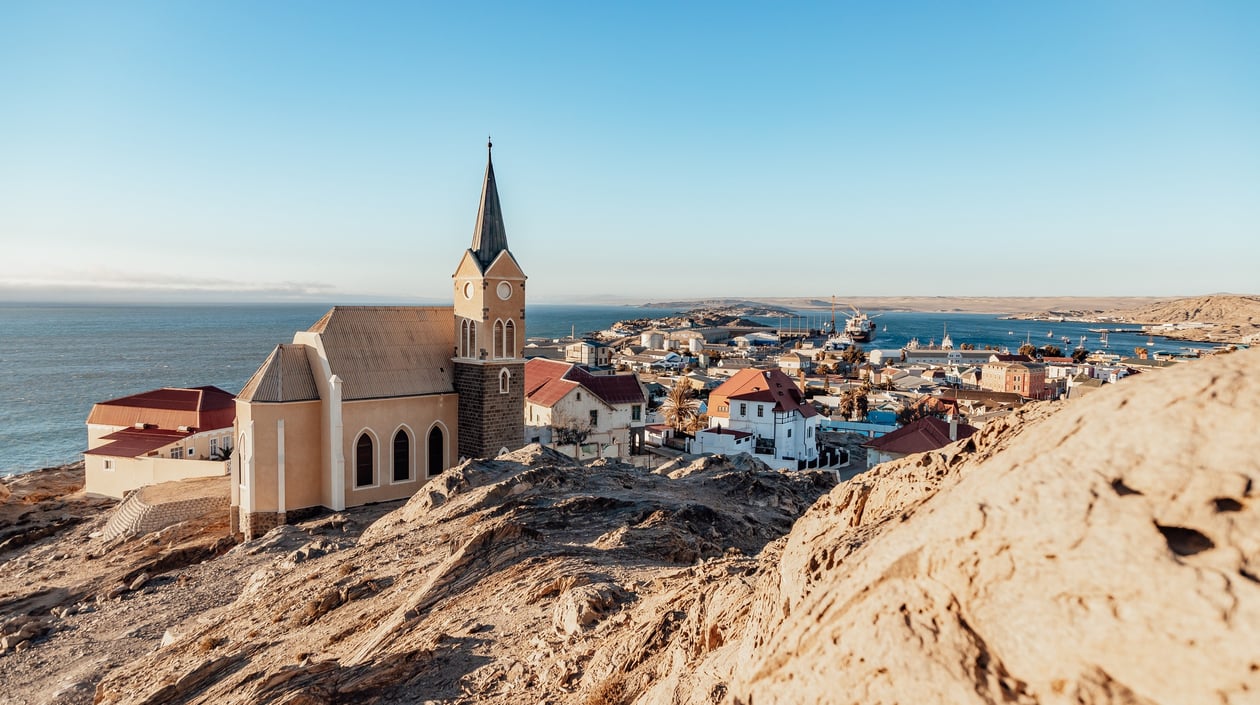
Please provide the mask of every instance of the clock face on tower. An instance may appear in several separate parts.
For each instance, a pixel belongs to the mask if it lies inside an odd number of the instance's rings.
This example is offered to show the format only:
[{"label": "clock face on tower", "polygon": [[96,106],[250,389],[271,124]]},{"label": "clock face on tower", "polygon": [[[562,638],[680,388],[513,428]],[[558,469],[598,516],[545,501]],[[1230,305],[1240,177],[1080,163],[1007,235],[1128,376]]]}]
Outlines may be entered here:
[{"label": "clock face on tower", "polygon": [[496,289],[498,297],[502,300],[507,300],[512,294],[512,285],[507,282],[500,282]]},{"label": "clock face on tower", "polygon": [[463,287],[463,294],[465,298],[471,300],[473,296],[474,292],[474,286],[472,282],[466,282]]}]

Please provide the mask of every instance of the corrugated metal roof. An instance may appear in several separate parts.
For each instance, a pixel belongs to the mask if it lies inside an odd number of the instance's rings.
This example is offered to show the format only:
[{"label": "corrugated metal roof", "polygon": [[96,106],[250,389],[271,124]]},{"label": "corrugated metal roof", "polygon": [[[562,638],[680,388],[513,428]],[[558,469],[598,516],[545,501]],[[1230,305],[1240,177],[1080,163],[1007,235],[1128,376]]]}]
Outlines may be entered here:
[{"label": "corrugated metal roof", "polygon": [[573,365],[534,357],[525,363],[525,397],[529,402],[546,407],[551,407],[579,385],[563,378]]},{"label": "corrugated metal roof", "polygon": [[602,375],[592,375],[581,367],[571,363],[564,363],[537,358],[528,360],[525,366],[526,398],[532,403],[547,407],[554,405],[575,388],[580,386],[609,406],[620,404],[645,403],[644,394],[637,377],[632,374]]},{"label": "corrugated metal roof", "polygon": [[237,398],[246,402],[285,402],[319,400],[319,394],[309,362],[305,346],[298,344],[283,344],[277,346],[246,384]]},{"label": "corrugated metal roof", "polygon": [[[786,375],[777,369],[773,370],[744,369],[737,373],[710,393],[710,404],[715,409],[729,406],[729,399],[745,399],[753,401],[773,401],[775,405],[774,410],[780,412],[798,411],[805,419],[817,415],[817,411],[804,397],[794,382]],[[710,413],[715,416],[729,417],[729,411]]]},{"label": "corrugated metal roof", "polygon": [[138,423],[148,424],[165,429],[176,429],[181,426],[191,427],[202,431],[231,427],[235,418],[234,395],[214,386],[205,386],[194,388],[164,388],[94,404],[86,423],[110,426],[133,426]]},{"label": "corrugated metal roof", "polygon": [[84,452],[88,455],[97,455],[113,457],[139,457],[188,437],[193,434],[163,429],[124,429],[105,436],[101,439],[113,442]]},{"label": "corrugated metal roof", "polygon": [[346,400],[407,396],[453,392],[454,317],[452,307],[363,306],[359,307],[335,307],[308,330],[319,335],[332,372],[343,380],[342,397]]},{"label": "corrugated metal roof", "polygon": [[[936,450],[952,443],[949,437],[949,423],[934,417],[925,417],[915,422],[883,436],[862,444],[866,447],[889,453],[910,454]],[[974,434],[978,430],[969,425],[958,423],[956,429],[956,439],[964,439]]]}]

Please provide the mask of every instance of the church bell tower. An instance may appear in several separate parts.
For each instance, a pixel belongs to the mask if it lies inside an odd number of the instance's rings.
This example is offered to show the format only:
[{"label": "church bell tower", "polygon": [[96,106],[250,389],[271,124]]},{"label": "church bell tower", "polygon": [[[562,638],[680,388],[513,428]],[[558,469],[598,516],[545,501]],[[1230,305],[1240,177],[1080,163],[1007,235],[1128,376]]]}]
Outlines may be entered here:
[{"label": "church bell tower", "polygon": [[488,158],[479,208],[471,246],[464,254],[453,276],[455,341],[453,364],[455,389],[458,394],[459,454],[464,457],[496,457],[502,449],[515,450],[524,444],[524,399],[525,275],[508,247],[490,151],[493,145],[488,142]]}]

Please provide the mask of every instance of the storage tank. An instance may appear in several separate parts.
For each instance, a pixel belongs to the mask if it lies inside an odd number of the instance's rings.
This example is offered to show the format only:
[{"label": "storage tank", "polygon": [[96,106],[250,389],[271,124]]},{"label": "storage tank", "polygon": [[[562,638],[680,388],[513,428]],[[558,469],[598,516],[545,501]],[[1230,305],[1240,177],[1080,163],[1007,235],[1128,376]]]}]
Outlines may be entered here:
[{"label": "storage tank", "polygon": [[656,350],[663,349],[664,343],[664,335],[659,331],[647,331],[641,334],[641,345],[649,349]]}]

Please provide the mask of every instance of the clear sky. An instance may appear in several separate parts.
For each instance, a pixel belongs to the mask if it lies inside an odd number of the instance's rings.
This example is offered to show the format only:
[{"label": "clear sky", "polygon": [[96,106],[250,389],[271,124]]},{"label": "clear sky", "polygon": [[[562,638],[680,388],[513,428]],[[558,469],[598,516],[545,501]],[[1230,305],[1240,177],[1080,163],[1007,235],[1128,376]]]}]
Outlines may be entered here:
[{"label": "clear sky", "polygon": [[0,299],[106,298],[150,301],[311,299],[326,302],[450,300],[450,276],[471,237],[484,167],[486,135],[493,134],[495,165],[511,248],[529,275],[532,302],[736,296],[923,295],[1172,295],[1260,291],[1260,2],[868,2],[788,3],[258,2],[9,2],[0,5]]}]

